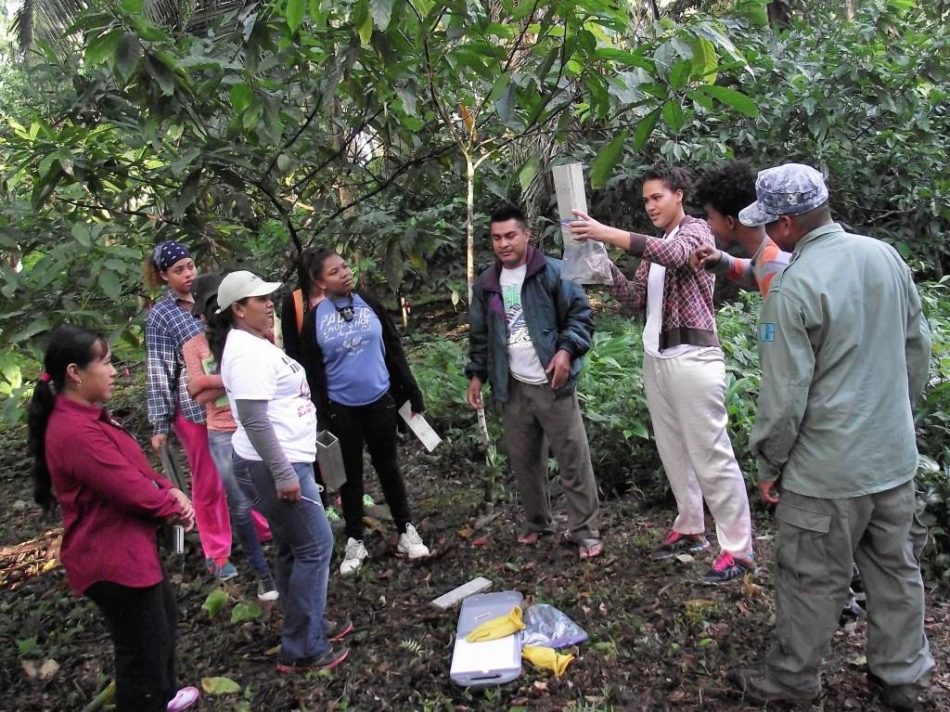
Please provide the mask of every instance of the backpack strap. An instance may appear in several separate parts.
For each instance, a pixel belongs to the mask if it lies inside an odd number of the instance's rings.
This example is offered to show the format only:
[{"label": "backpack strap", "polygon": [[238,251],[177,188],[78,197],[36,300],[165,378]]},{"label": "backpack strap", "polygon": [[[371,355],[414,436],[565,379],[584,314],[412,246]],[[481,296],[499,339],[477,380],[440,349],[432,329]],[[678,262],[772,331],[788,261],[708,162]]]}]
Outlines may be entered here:
[{"label": "backpack strap", "polygon": [[303,296],[301,288],[293,291],[292,296],[293,296],[296,320],[296,325],[298,336],[301,332],[304,318]]}]

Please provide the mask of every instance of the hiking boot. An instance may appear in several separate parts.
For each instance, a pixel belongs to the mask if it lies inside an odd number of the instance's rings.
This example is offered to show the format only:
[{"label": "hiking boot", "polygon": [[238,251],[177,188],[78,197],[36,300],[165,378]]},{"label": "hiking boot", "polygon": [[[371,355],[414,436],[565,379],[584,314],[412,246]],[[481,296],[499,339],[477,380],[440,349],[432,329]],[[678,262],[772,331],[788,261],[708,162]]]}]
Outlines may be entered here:
[{"label": "hiking boot", "polygon": [[257,598],[263,602],[272,602],[278,600],[279,596],[278,590],[272,575],[268,573],[260,576],[257,581]]},{"label": "hiking boot", "polygon": [[653,560],[662,560],[670,558],[682,553],[689,554],[697,553],[708,550],[710,546],[709,542],[703,534],[687,535],[671,530],[665,539],[663,544],[658,547],[653,551],[652,556]]},{"label": "hiking boot", "polygon": [[755,563],[749,560],[737,559],[727,552],[722,552],[715,560],[712,566],[703,577],[704,582],[710,584],[720,584],[740,578],[747,574],[755,574]]},{"label": "hiking boot", "polygon": [[884,701],[894,709],[909,712],[917,709],[920,704],[919,696],[923,693],[925,688],[919,685],[907,684],[889,685],[874,673],[868,672],[867,675],[869,686],[877,692]]},{"label": "hiking boot", "polygon": [[412,524],[407,524],[405,532],[399,536],[397,547],[397,553],[412,559],[424,558],[430,556],[430,551],[424,544],[419,534]]},{"label": "hiking boot", "polygon": [[238,576],[238,572],[234,565],[229,561],[227,557],[209,558],[205,560],[206,569],[210,574],[220,581],[225,581],[234,578]]},{"label": "hiking boot", "polygon": [[199,690],[191,685],[178,690],[175,697],[167,703],[167,712],[182,712],[190,708],[196,703],[200,696]]},{"label": "hiking boot", "polygon": [[339,642],[352,632],[354,628],[352,621],[348,620],[339,621],[335,621],[328,619],[324,619],[324,628],[326,637],[329,642]]},{"label": "hiking boot", "polygon": [[346,576],[356,573],[361,568],[363,561],[369,555],[362,540],[357,540],[351,537],[347,541],[344,559],[340,566],[340,571],[341,575]]},{"label": "hiking boot", "polygon": [[755,704],[764,704],[772,702],[799,703],[807,702],[809,703],[821,695],[820,684],[814,692],[804,692],[789,689],[769,677],[768,673],[763,668],[748,668],[731,671],[727,674],[727,679],[739,692],[743,701]]},{"label": "hiking boot", "polygon": [[287,659],[279,657],[276,666],[277,674],[288,674],[333,669],[345,661],[350,651],[346,648],[335,650],[331,648],[328,652],[319,657],[312,657],[293,659]]}]

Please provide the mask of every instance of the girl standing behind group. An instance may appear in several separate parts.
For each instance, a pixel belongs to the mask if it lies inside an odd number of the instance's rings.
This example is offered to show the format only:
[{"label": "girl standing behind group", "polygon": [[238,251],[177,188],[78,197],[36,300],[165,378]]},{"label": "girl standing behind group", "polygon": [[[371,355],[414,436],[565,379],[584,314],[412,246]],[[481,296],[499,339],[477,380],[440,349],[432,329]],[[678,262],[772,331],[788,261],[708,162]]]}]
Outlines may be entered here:
[{"label": "girl standing behind group", "polygon": [[643,258],[631,282],[613,265],[614,294],[627,306],[647,312],[643,336],[643,374],[644,388],[659,454],[677,504],[678,514],[664,541],[654,550],[654,558],[665,559],[678,554],[708,550],[703,504],[704,498],[714,518],[721,552],[703,578],[707,583],[723,583],[754,571],[751,520],[746,486],[728,436],[725,402],[725,364],[716,329],[713,295],[714,277],[704,269],[693,270],[689,258],[702,245],[715,245],[712,235],[705,221],[686,215],[683,204],[690,182],[688,173],[681,168],[663,167],[647,171],[642,187],[644,207],[653,225],[664,232],[659,238],[605,226],[580,211],[574,211],[578,219],[570,223],[570,232],[577,238],[610,243]]},{"label": "girl standing behind group", "polygon": [[[255,524],[250,502],[237,484],[234,473],[231,439],[237,427],[233,418],[219,370],[211,354],[211,349],[204,333],[198,333],[183,345],[182,351],[188,375],[188,394],[207,409],[207,426],[210,451],[225,488],[232,521],[232,527],[237,533],[246,557],[257,575],[257,595],[261,601],[272,601],[278,599],[278,591],[261,544],[258,528]],[[198,277],[194,284],[195,311],[211,331],[222,316],[215,313],[217,309],[216,295],[221,279],[220,275],[206,274]],[[263,533],[270,533],[264,522],[260,527]]]},{"label": "girl standing behind group", "polygon": [[184,449],[191,473],[191,487],[199,535],[208,572],[222,580],[237,577],[237,571],[230,562],[231,532],[226,495],[209,449],[205,408],[194,401],[187,392],[187,376],[181,350],[184,343],[203,330],[203,324],[192,314],[193,300],[190,289],[198,273],[188,248],[176,242],[163,242],[155,247],[146,265],[148,286],[155,287],[166,284],[168,289],[152,307],[146,325],[147,404],[149,421],[154,429],[150,447],[157,453],[167,440],[169,431],[173,428]]},{"label": "girl standing behind group", "polygon": [[325,297],[324,291],[313,278],[315,259],[321,255],[320,249],[311,247],[302,252],[297,262],[298,282],[299,288],[286,296],[281,303],[280,320],[284,351],[295,360],[301,363],[302,357],[300,336],[306,315],[316,307]]},{"label": "girl standing behind group", "polygon": [[382,305],[365,294],[354,291],[352,275],[345,261],[335,251],[320,251],[311,262],[313,283],[323,290],[326,297],[305,317],[301,338],[302,359],[320,420],[340,441],[346,477],[341,494],[347,544],[340,570],[344,576],[358,571],[368,554],[363,542],[363,446],[367,446],[398,532],[397,552],[411,559],[426,557],[429,552],[411,521],[407,492],[397,461],[397,407],[408,400],[413,412],[420,413],[424,410],[422,395],[410,370],[394,324]]},{"label": "girl standing behind group", "polygon": [[157,548],[157,529],[163,523],[179,522],[189,529],[194,525],[194,511],[187,497],[151,468],[135,438],[120,426],[101,405],[112,398],[116,371],[111,362],[110,348],[102,336],[79,327],[65,325],[54,330],[44,357],[45,371],[37,382],[29,409],[29,448],[34,457],[34,497],[46,509],[57,499],[62,509],[64,533],[59,557],[74,591],[93,600],[105,617],[114,648],[116,710],[120,712],[178,712],[192,706],[200,694],[193,686],[176,691],[175,646],[177,610],[173,591],[163,569]]}]

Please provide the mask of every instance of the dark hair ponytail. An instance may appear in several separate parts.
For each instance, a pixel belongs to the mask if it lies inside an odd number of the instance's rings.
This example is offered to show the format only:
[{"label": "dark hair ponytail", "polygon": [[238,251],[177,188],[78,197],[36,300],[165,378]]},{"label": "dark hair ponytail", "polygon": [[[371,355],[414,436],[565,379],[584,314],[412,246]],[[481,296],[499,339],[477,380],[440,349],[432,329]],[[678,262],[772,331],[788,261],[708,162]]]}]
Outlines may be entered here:
[{"label": "dark hair ponytail", "polygon": [[31,474],[34,484],[34,500],[48,510],[56,503],[52,491],[52,483],[45,456],[45,439],[48,422],[54,406],[56,393],[63,392],[67,367],[72,363],[83,369],[94,360],[104,357],[109,351],[108,344],[102,335],[78,326],[64,325],[57,328],[52,334],[44,356],[44,373],[36,384],[28,409],[28,449],[34,458]]},{"label": "dark hair ponytail", "polygon": [[[233,325],[233,314],[231,305],[225,310],[219,314],[215,308],[209,308],[205,314],[206,324],[206,335],[210,349],[219,373],[222,363],[222,358],[228,335]],[[246,304],[247,298],[239,300],[235,303]]]}]

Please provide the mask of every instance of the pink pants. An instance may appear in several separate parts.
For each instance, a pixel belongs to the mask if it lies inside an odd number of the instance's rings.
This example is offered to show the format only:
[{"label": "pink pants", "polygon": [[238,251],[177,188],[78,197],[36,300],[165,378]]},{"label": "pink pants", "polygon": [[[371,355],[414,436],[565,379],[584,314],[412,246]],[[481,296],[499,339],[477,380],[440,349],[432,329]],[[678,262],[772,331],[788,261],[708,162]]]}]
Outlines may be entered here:
[{"label": "pink pants", "polygon": [[230,557],[232,537],[226,494],[220,477],[209,450],[206,425],[189,422],[180,412],[176,412],[172,425],[175,433],[183,446],[191,472],[191,494],[199,536],[205,558],[214,559]]}]

